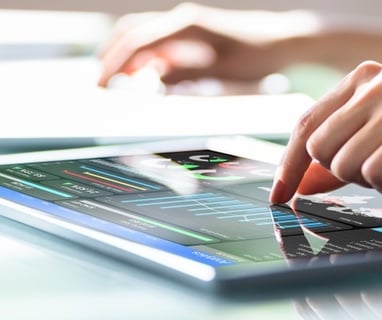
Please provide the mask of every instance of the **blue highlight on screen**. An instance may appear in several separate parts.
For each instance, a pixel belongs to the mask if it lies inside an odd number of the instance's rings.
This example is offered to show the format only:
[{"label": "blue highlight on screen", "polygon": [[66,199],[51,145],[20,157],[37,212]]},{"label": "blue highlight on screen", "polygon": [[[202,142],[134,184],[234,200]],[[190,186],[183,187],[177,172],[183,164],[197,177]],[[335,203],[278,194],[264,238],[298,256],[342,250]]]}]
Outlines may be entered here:
[{"label": "blue highlight on screen", "polygon": [[142,244],[171,253],[214,267],[236,264],[235,262],[206,252],[200,251],[194,248],[185,246],[131,229],[103,220],[91,216],[77,211],[62,207],[56,204],[41,200],[0,186],[0,196],[5,199],[50,214],[55,217],[60,218],[73,223],[88,227],[92,229],[101,231],[118,237],[124,239]]},{"label": "blue highlight on screen", "polygon": [[305,217],[296,217],[295,215],[281,211],[276,210],[272,210],[272,214],[274,221],[277,225],[279,229],[290,229],[299,228],[303,226],[310,229],[318,228],[322,228],[328,226],[328,223],[320,221]]}]

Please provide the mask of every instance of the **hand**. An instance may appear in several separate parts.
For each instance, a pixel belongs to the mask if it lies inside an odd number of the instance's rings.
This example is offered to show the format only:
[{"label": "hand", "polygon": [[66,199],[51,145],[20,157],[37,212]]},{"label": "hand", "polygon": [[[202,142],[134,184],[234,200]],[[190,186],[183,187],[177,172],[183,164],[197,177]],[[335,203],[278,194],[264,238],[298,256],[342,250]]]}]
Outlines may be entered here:
[{"label": "hand", "polygon": [[307,170],[313,160],[328,170],[319,180],[320,185],[313,192],[319,192],[321,187],[325,190],[329,175],[331,185],[335,180],[338,186],[347,183],[355,183],[382,191],[382,64],[370,61],[362,63],[353,71],[331,92],[318,101],[306,114],[302,116],[292,134],[285,154],[276,175],[273,189],[270,196],[270,202],[275,203],[287,202],[298,189],[303,189],[307,186],[312,186],[312,180],[318,170],[325,171],[319,167]]},{"label": "hand", "polygon": [[114,35],[100,56],[103,70],[99,83],[100,86],[107,86],[108,81],[118,73],[132,74],[141,68],[149,65],[155,68],[159,72],[163,82],[172,83],[206,77],[227,78],[235,80],[258,80],[288,64],[291,59],[299,59],[297,53],[301,51],[297,47],[295,53],[288,49],[295,47],[288,44],[288,40],[300,33],[309,31],[308,20],[310,15],[303,12],[288,12],[280,13],[264,11],[241,11],[227,10],[207,7],[194,4],[182,4],[167,12],[155,12],[127,15],[121,18],[117,24]]}]

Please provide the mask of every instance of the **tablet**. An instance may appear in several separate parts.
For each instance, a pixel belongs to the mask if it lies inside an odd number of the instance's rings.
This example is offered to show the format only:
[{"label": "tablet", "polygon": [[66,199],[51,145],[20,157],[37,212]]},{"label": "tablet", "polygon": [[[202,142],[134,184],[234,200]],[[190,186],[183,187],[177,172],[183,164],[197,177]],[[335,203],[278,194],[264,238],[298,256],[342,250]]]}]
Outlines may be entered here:
[{"label": "tablet", "polygon": [[210,292],[221,293],[259,293],[266,288],[276,290],[283,286],[295,287],[300,285],[379,276],[382,269],[382,214],[381,195],[373,190],[350,185],[330,193],[295,198],[293,209],[288,205],[271,205],[268,200],[276,165],[283,147],[242,136],[221,137],[215,137],[164,141],[148,143],[38,152],[0,157],[0,211],[2,216],[61,237],[110,257],[169,278],[177,282]]}]

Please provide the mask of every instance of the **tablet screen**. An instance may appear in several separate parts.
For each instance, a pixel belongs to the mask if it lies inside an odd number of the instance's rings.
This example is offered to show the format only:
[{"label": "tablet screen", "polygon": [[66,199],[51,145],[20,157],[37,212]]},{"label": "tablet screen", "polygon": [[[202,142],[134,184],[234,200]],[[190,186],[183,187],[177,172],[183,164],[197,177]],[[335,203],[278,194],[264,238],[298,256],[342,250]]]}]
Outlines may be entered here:
[{"label": "tablet screen", "polygon": [[[146,153],[27,163],[14,163],[0,166],[0,193],[3,204],[23,214],[8,213],[8,217],[29,223],[24,217],[38,214],[43,219],[48,217],[51,224],[56,226],[47,230],[64,236],[66,232],[60,232],[57,221],[94,231],[106,237],[95,236],[94,244],[114,239],[139,246],[133,248],[120,244],[107,244],[118,247],[118,255],[131,254],[141,256],[153,264],[157,263],[205,282],[218,281],[221,273],[227,279],[241,278],[245,274],[254,278],[297,269],[306,268],[307,262],[319,258],[323,261],[342,255],[348,257],[354,252],[363,255],[379,251],[382,247],[382,221],[378,214],[379,194],[370,190],[352,186],[343,188],[331,194],[317,195],[297,199],[296,207],[270,205],[267,201],[275,169],[274,165],[254,159],[245,158],[211,149],[191,149],[169,152]],[[81,241],[75,237],[66,235],[70,240]]]}]

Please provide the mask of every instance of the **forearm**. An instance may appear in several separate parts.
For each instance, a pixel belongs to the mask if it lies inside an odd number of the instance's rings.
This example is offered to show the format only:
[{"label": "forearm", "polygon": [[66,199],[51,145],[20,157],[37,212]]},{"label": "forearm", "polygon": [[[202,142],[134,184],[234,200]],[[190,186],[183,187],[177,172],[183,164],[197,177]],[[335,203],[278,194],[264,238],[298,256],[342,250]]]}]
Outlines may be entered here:
[{"label": "forearm", "polygon": [[328,65],[342,70],[348,72],[364,60],[371,60],[382,61],[382,24],[379,20],[358,16],[344,16],[332,15],[321,13],[316,13],[312,22],[307,28],[308,32],[296,33],[279,40],[277,45],[280,51],[285,52],[285,58],[282,58],[284,66],[297,63],[316,63]]},{"label": "forearm", "polygon": [[[245,77],[249,79],[251,73],[256,76],[262,73],[259,68],[265,67],[264,73],[276,71],[297,63],[316,63],[329,65],[347,72],[364,60],[371,60],[382,61],[382,22],[378,19],[360,16],[338,15],[302,10],[280,12],[260,11],[238,11],[215,9],[208,9],[202,17],[204,26],[237,39],[243,43],[243,49],[240,55],[241,62],[247,65],[245,72],[249,74]],[[264,61],[258,64],[254,59]]]},{"label": "forearm", "polygon": [[319,34],[309,37],[301,37],[288,40],[289,43],[285,45],[290,59],[284,64],[307,63],[315,63],[328,65],[341,70],[345,72],[349,72],[361,62],[367,60],[382,61],[382,34],[359,31],[338,31]]}]

